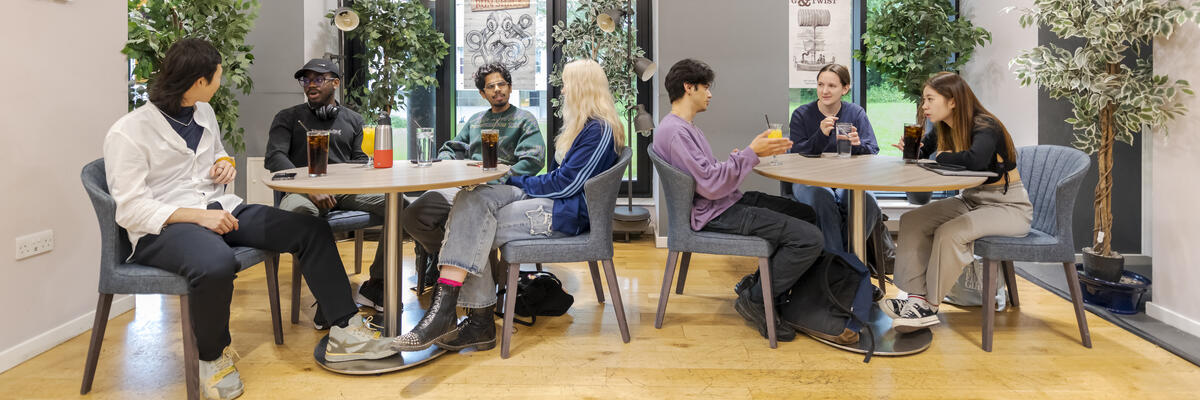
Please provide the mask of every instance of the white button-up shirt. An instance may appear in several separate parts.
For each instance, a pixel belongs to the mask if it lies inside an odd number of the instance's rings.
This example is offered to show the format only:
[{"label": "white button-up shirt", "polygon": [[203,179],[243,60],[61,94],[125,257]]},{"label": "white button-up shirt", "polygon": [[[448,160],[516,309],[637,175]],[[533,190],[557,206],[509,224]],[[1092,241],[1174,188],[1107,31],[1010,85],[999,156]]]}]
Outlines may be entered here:
[{"label": "white button-up shirt", "polygon": [[225,185],[214,183],[210,175],[211,168],[217,160],[228,155],[219,139],[219,126],[212,108],[208,103],[199,102],[195,105],[194,120],[204,130],[195,152],[188,148],[183,138],[172,128],[164,115],[152,103],[148,103],[123,116],[111,127],[105,139],[103,149],[107,182],[110,192],[116,203],[115,221],[127,230],[132,246],[136,250],[138,240],[145,235],[160,233],[169,217],[179,208],[205,209],[210,202],[219,202],[224,210],[231,211],[243,202],[239,196],[225,193]]}]

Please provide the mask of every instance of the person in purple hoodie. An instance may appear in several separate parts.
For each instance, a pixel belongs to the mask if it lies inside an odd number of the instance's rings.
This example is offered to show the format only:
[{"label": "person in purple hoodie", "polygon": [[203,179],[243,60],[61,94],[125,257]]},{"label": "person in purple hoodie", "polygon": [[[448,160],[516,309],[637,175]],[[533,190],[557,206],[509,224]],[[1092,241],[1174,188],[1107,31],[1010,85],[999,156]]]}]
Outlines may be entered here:
[{"label": "person in purple hoodie", "polygon": [[[693,122],[695,114],[707,110],[712,95],[710,88],[716,75],[705,63],[691,59],[685,59],[672,66],[664,81],[671,101],[671,113],[662,120],[655,134],[652,150],[666,162],[692,176],[696,183],[691,223],[691,229],[759,237],[770,242],[775,250],[768,261],[772,279],[771,286],[777,303],[820,256],[824,244],[822,232],[815,226],[816,217],[812,207],[785,198],[754,191],[743,193],[737,188],[762,157],[783,153],[792,147],[792,140],[783,138],[769,139],[767,130],[757,135],[745,149],[734,149],[726,162],[717,160],[705,135]],[[734,287],[738,297],[734,304],[735,310],[755,327],[764,338],[768,335],[761,287],[756,274],[750,274]],[[792,341],[796,333],[793,327],[775,320],[777,340]]]}]

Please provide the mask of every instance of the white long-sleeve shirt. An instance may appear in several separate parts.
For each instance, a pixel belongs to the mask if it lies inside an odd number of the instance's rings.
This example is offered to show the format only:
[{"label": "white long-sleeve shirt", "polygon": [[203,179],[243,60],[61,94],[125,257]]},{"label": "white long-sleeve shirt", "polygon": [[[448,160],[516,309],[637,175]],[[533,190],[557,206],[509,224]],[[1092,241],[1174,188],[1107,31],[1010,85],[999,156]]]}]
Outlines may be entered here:
[{"label": "white long-sleeve shirt", "polygon": [[228,155],[219,139],[219,126],[212,108],[208,103],[195,103],[194,122],[203,127],[203,133],[195,152],[188,148],[183,138],[171,127],[166,118],[151,102],[125,115],[112,125],[105,139],[103,149],[107,182],[110,192],[116,203],[115,222],[127,230],[132,248],[136,249],[138,240],[145,235],[160,233],[169,217],[179,208],[205,209],[212,202],[219,202],[224,210],[231,211],[243,202],[237,195],[225,193],[225,185],[214,183],[210,175],[211,168],[217,160]]}]

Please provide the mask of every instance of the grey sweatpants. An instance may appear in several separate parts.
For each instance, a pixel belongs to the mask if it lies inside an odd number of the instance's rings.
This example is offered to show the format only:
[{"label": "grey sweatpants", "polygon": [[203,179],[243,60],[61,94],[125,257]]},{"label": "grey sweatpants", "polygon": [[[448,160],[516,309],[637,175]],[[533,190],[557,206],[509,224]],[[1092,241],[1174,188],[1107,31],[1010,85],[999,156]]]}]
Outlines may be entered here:
[{"label": "grey sweatpants", "polygon": [[937,305],[953,286],[965,266],[974,260],[973,241],[986,236],[1024,236],[1030,231],[1032,216],[1032,206],[1022,182],[1009,183],[1008,192],[1004,193],[1002,185],[977,187],[964,190],[959,196],[940,200],[907,212],[901,216],[894,278],[896,286],[907,293],[921,294],[932,304]]}]

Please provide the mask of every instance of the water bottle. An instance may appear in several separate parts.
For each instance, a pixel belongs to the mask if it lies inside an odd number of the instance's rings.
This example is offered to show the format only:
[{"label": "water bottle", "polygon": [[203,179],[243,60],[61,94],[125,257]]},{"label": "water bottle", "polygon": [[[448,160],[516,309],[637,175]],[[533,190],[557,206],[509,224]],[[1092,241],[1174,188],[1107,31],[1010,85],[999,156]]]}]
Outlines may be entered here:
[{"label": "water bottle", "polygon": [[392,131],[390,117],[384,116],[379,119],[375,130],[374,157],[373,164],[375,168],[391,168],[393,163],[392,138]]}]

